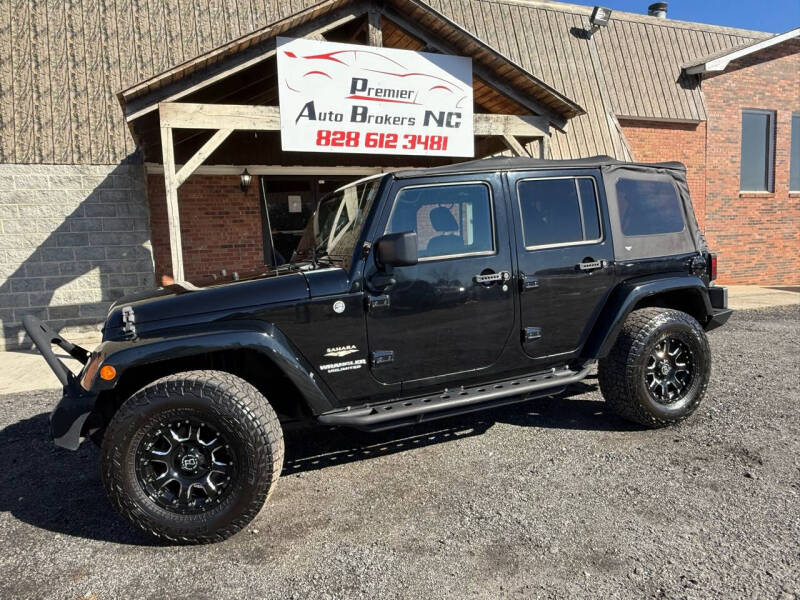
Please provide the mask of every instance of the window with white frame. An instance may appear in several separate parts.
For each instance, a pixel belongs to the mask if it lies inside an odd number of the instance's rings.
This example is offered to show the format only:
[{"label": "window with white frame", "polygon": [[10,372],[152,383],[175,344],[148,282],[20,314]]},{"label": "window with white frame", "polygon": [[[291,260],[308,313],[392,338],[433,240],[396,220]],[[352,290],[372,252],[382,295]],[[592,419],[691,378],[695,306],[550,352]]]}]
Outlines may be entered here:
[{"label": "window with white frame", "polygon": [[792,114],[791,135],[790,166],[790,184],[789,189],[793,192],[800,192],[800,113]]},{"label": "window with white frame", "polygon": [[749,109],[742,111],[741,143],[740,190],[744,192],[771,192],[773,187],[774,144],[775,132],[775,115],[773,111]]}]

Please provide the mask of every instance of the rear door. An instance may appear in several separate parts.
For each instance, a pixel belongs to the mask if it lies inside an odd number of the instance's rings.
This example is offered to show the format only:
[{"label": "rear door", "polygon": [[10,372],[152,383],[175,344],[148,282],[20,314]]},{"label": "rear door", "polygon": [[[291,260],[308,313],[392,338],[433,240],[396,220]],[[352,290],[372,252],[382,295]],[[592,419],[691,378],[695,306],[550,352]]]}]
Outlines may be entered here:
[{"label": "rear door", "polygon": [[515,222],[519,266],[522,343],[526,355],[544,362],[563,362],[577,356],[594,323],[606,297],[614,285],[613,249],[609,233],[608,217],[604,207],[600,172],[596,170],[550,171],[515,172],[507,174],[508,188],[511,195]]}]

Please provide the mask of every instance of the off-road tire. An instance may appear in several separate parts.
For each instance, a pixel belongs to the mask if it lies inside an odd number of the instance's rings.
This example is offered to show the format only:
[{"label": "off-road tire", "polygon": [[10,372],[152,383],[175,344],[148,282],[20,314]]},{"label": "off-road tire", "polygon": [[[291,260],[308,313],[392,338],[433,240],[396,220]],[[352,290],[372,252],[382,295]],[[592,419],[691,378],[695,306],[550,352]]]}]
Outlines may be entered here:
[{"label": "off-road tire", "polygon": [[[690,315],[681,311],[662,308],[643,308],[632,312],[627,318],[617,339],[608,356],[599,361],[598,378],[602,394],[609,407],[618,415],[627,420],[652,428],[662,427],[682,421],[694,412],[704,397],[709,381],[711,369],[711,354],[706,335],[699,323]],[[675,338],[686,344],[693,355],[695,372],[684,396],[673,405],[666,405],[653,400],[645,383],[645,371],[648,358],[656,345],[667,337]]]},{"label": "off-road tire", "polygon": [[[271,493],[280,474],[284,455],[283,435],[277,416],[265,397],[254,387],[242,379],[231,374],[217,371],[193,371],[171,375],[156,381],[142,389],[125,401],[111,421],[105,433],[101,453],[101,479],[111,502],[125,519],[149,534],[181,544],[197,544],[221,541],[241,530],[257,515]],[[201,514],[177,514],[164,509],[146,494],[136,475],[136,458],[138,445],[154,423],[183,415],[197,415],[216,424],[229,440],[238,461],[238,469],[225,500]]]}]

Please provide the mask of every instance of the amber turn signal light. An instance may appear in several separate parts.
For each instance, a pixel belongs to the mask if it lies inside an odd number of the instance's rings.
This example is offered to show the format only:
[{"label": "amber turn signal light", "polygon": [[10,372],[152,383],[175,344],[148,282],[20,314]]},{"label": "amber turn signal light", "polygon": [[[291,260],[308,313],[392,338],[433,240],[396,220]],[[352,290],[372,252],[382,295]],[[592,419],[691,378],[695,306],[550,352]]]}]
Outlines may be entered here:
[{"label": "amber turn signal light", "polygon": [[109,365],[104,365],[100,370],[100,378],[104,380],[109,381],[113,380],[116,376],[116,370],[113,366]]}]

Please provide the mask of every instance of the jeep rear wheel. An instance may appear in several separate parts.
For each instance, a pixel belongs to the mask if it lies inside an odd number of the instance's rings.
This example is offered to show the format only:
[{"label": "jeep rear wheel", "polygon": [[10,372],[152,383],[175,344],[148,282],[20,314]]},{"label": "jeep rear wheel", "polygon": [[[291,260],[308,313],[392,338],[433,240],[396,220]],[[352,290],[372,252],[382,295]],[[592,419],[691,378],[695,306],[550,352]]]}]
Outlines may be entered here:
[{"label": "jeep rear wheel", "polygon": [[660,427],[681,421],[693,413],[705,395],[710,375],[711,355],[705,332],[694,318],[681,311],[659,308],[646,308],[632,312],[627,319],[617,340],[609,355],[600,361],[598,377],[602,394],[612,410],[625,419],[650,427]]},{"label": "jeep rear wheel", "polygon": [[136,393],[121,406],[106,430],[101,452],[101,476],[110,501],[127,520],[150,534],[181,543],[206,543],[223,540],[240,530],[256,516],[270,494],[281,471],[284,451],[282,432],[276,414],[267,401],[251,384],[231,374],[217,371],[195,371],[168,376],[153,383]]}]

